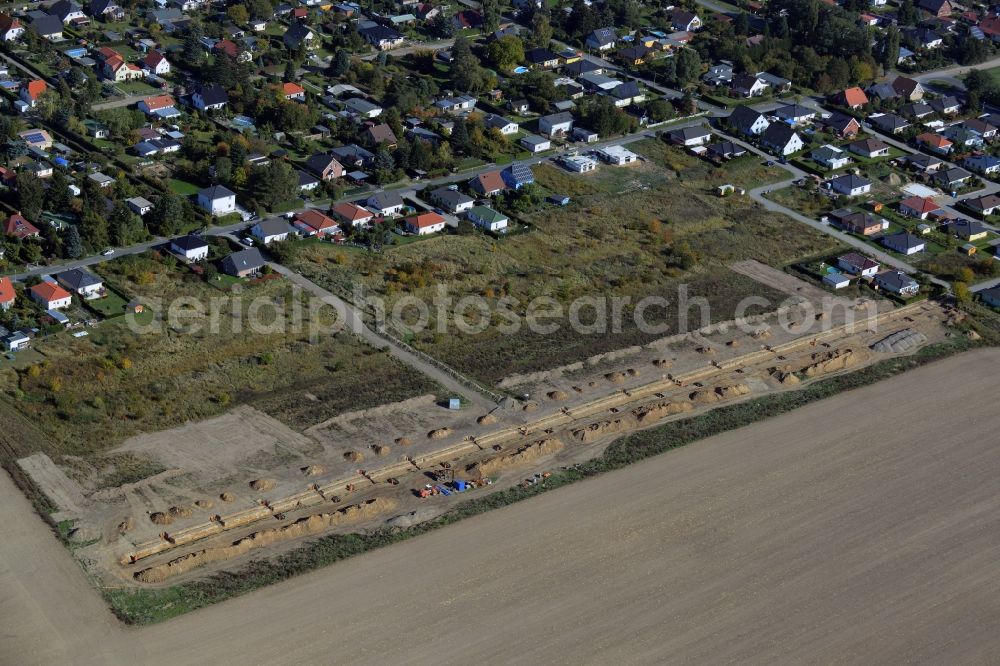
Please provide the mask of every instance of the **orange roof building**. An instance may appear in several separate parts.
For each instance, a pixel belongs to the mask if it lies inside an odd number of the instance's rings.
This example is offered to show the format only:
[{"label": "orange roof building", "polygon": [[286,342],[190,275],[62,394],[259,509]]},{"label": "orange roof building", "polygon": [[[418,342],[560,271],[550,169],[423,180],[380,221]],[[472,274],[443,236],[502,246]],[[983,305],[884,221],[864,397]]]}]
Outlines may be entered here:
[{"label": "orange roof building", "polygon": [[430,211],[410,216],[405,219],[406,224],[411,227],[417,229],[426,229],[430,227],[443,224],[446,218],[435,212]]},{"label": "orange roof building", "polygon": [[47,90],[47,85],[45,81],[40,79],[36,79],[29,82],[26,87],[27,94],[32,101],[37,101],[40,96]]},{"label": "orange roof building", "polygon": [[281,90],[286,99],[301,96],[305,94],[305,89],[299,84],[292,82],[283,83]]},{"label": "orange roof building", "polygon": [[38,228],[18,212],[8,217],[4,224],[4,231],[6,235],[15,237],[22,240],[31,237],[37,237],[40,233]]},{"label": "orange roof building", "polygon": [[331,212],[334,216],[343,221],[353,225],[364,224],[370,221],[374,216],[372,212],[355,204],[346,202],[341,202],[332,207]]},{"label": "orange roof building", "polygon": [[859,87],[853,87],[845,90],[841,93],[840,100],[845,106],[854,109],[862,107],[869,102],[866,93]]},{"label": "orange roof building", "polygon": [[16,293],[12,282],[10,278],[5,276],[5,277],[0,278],[0,309],[8,309],[14,301],[16,297]]},{"label": "orange roof building", "polygon": [[322,235],[335,233],[339,228],[336,222],[331,218],[316,209],[311,209],[296,214],[294,220],[296,226],[308,234],[313,235]]},{"label": "orange roof building", "polygon": [[71,299],[71,294],[56,283],[44,281],[30,288],[29,292],[32,298],[49,308],[56,307],[66,307]]}]

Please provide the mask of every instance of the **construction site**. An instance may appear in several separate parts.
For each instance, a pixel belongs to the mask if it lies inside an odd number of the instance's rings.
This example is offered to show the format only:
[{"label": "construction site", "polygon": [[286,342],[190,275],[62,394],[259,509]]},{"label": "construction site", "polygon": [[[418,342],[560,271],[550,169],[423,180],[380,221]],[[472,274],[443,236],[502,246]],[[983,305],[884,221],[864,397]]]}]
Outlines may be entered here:
[{"label": "construction site", "polygon": [[782,391],[792,391],[819,378],[850,371],[893,356],[904,355],[957,334],[951,326],[961,314],[930,301],[896,308],[887,300],[831,300],[829,294],[772,269],[752,265],[735,268],[788,293],[792,300],[773,313],[715,325],[538,374],[506,377],[498,386],[507,396],[491,410],[455,405],[428,395],[367,410],[342,414],[299,432],[245,404],[215,418],[129,439],[112,453],[154,461],[159,472],[133,483],[94,491],[73,479],[42,453],[18,461],[21,467],[58,509],[53,519],[68,526],[74,555],[104,588],[168,585],[227,570],[298,547],[311,537],[412,525],[446,514],[461,498],[543,480],[550,471],[595,458],[613,441],[631,432],[693,416],[723,405]]}]

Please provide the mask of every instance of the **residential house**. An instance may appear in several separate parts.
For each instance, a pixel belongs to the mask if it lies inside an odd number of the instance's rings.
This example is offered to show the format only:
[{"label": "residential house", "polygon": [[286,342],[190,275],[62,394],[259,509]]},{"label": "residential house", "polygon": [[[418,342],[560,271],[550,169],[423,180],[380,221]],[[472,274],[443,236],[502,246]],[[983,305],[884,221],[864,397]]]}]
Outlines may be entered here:
[{"label": "residential house", "polygon": [[893,251],[907,256],[924,251],[926,246],[925,241],[914,235],[906,232],[901,232],[883,237],[880,242],[885,247]]},{"label": "residential house", "polygon": [[281,85],[281,93],[285,100],[304,102],[306,99],[306,91],[302,86],[294,82],[286,82]]},{"label": "residential house", "polygon": [[944,163],[938,158],[920,153],[906,156],[901,159],[909,168],[920,173],[929,174],[934,172],[940,168]]},{"label": "residential house", "polygon": [[643,45],[637,45],[622,49],[615,54],[622,62],[631,67],[637,67],[645,63],[650,56],[654,53],[653,49]]},{"label": "residential house", "polygon": [[198,191],[197,198],[197,205],[215,216],[220,216],[236,212],[236,194],[224,186],[220,185],[214,185]]},{"label": "residential house", "polygon": [[835,112],[828,117],[820,120],[821,124],[826,128],[841,137],[846,138],[856,136],[860,130],[861,126],[858,120],[846,114]]},{"label": "residential house", "polygon": [[501,176],[506,186],[511,189],[517,190],[525,186],[533,184],[535,180],[533,172],[529,165],[522,163],[514,163],[506,168],[501,172]]},{"label": "residential house", "polygon": [[365,130],[365,134],[368,140],[371,144],[376,146],[383,145],[393,150],[397,145],[398,139],[389,125],[385,123],[368,125]]},{"label": "residential house", "polygon": [[911,277],[900,271],[887,271],[877,275],[874,279],[876,286],[884,290],[905,297],[916,295],[919,291],[919,284]]},{"label": "residential house", "polygon": [[308,170],[324,181],[330,181],[343,176],[345,172],[343,165],[334,157],[328,153],[319,153],[312,156],[306,161],[305,165]]},{"label": "residential house", "polygon": [[836,193],[851,197],[858,196],[870,192],[872,184],[869,180],[854,174],[845,174],[829,180],[824,183],[824,187]]},{"label": "residential house", "polygon": [[334,205],[331,209],[331,215],[352,227],[365,226],[371,223],[374,217],[373,213],[365,208],[349,202],[342,202]]},{"label": "residential house", "polygon": [[153,203],[143,197],[137,196],[126,199],[125,202],[130,210],[141,217],[149,213],[154,208]]},{"label": "residential house", "polygon": [[453,17],[452,22],[456,29],[460,30],[481,28],[484,22],[484,18],[482,14],[475,10],[468,9],[457,12]]},{"label": "residential house", "polygon": [[399,193],[392,191],[385,191],[372,194],[366,201],[366,206],[375,213],[385,217],[389,217],[397,215],[401,213],[404,207],[404,203]]},{"label": "residential house", "polygon": [[949,0],[918,0],[916,6],[920,9],[936,17],[946,17],[952,14],[954,10],[953,6]]},{"label": "residential house", "polygon": [[509,218],[501,213],[487,206],[477,206],[467,211],[467,218],[476,226],[484,230],[492,232],[501,232],[505,231],[509,223]]},{"label": "residential house", "polygon": [[711,158],[718,160],[728,160],[745,155],[747,152],[745,148],[731,141],[719,141],[708,146],[707,153]]},{"label": "residential house", "polygon": [[29,298],[37,302],[46,310],[57,310],[66,308],[70,306],[72,301],[71,294],[54,281],[42,281],[28,289]]},{"label": "residential house", "polygon": [[890,113],[886,114],[874,114],[868,117],[868,121],[870,125],[883,132],[890,134],[899,134],[909,127],[910,123],[905,119],[895,114]]},{"label": "residential house", "polygon": [[912,120],[920,120],[933,114],[934,110],[930,105],[923,102],[917,102],[904,105],[900,109],[900,114]]},{"label": "residential house", "polygon": [[587,128],[578,126],[573,128],[572,139],[575,141],[583,143],[596,143],[600,138],[598,133]]},{"label": "residential house", "polygon": [[790,91],[793,83],[788,79],[776,75],[765,71],[756,73],[757,78],[763,81],[771,88],[774,93],[782,93]]},{"label": "residential house", "polygon": [[931,132],[926,132],[917,136],[915,140],[918,145],[932,152],[943,155],[947,155],[951,150],[953,146],[953,142],[945,136]]},{"label": "residential house", "polygon": [[966,207],[983,217],[996,214],[1000,209],[1000,195],[994,194],[988,194],[981,196],[963,200],[961,203]]},{"label": "residential house", "polygon": [[551,149],[551,140],[541,136],[533,134],[529,134],[519,139],[518,143],[532,154],[536,154]]},{"label": "residential house", "polygon": [[366,168],[374,164],[376,159],[374,154],[355,144],[352,144],[333,148],[329,152],[339,162],[346,167],[348,166]]},{"label": "residential house", "polygon": [[138,109],[147,115],[163,118],[173,117],[179,115],[179,113],[176,108],[176,102],[172,96],[168,95],[158,95],[145,98],[139,101],[137,105]]},{"label": "residential house", "polygon": [[984,290],[979,293],[981,300],[987,305],[994,308],[1000,309],[1000,285]]},{"label": "residential house", "polygon": [[53,145],[53,141],[51,136],[47,130],[32,128],[18,132],[18,137],[22,140],[29,149],[34,149],[44,151],[48,151]]},{"label": "residential house", "polygon": [[39,229],[25,218],[20,212],[15,212],[6,219],[4,223],[4,234],[21,240],[29,238],[37,238],[41,235]]},{"label": "residential house", "polygon": [[786,125],[778,123],[775,123],[770,125],[761,137],[762,144],[767,148],[783,156],[787,156],[799,151],[805,146],[800,136],[791,128]]},{"label": "residential house", "polygon": [[800,125],[809,123],[816,117],[816,110],[797,104],[787,104],[777,108],[771,113],[783,121],[796,125]]},{"label": "residential house", "polygon": [[202,237],[193,235],[186,235],[171,240],[170,245],[171,252],[183,258],[185,261],[192,262],[202,261],[208,258],[209,252],[209,245]]},{"label": "residential house", "polygon": [[599,148],[595,151],[596,156],[604,162],[612,165],[621,166],[637,162],[639,158],[635,153],[621,146],[613,145]]},{"label": "residential house", "polygon": [[49,41],[62,41],[64,25],[62,21],[56,16],[44,14],[32,20],[30,27],[40,37]]},{"label": "residential house", "polygon": [[961,109],[961,102],[954,96],[948,95],[931,100],[929,104],[930,108],[935,112],[942,115],[953,115],[959,113]]},{"label": "residential house", "polygon": [[59,0],[48,7],[47,13],[57,17],[65,24],[87,19],[86,15],[83,11],[81,6],[72,0]]},{"label": "residential house", "polygon": [[358,119],[373,119],[382,114],[383,110],[381,106],[361,97],[348,98],[344,103],[344,108],[349,114]]},{"label": "residential house", "polygon": [[570,155],[562,158],[561,163],[570,171],[577,173],[586,173],[595,170],[597,165],[596,161],[591,158],[579,155]]},{"label": "residential house", "polygon": [[842,168],[846,166],[851,162],[851,158],[841,149],[828,144],[814,150],[810,154],[810,158],[815,162],[831,170]]},{"label": "residential house", "polygon": [[462,95],[456,97],[440,99],[434,103],[434,106],[445,113],[454,114],[463,114],[474,109],[478,100],[474,97],[467,95]]},{"label": "residential house", "polygon": [[298,22],[293,22],[285,32],[282,38],[283,42],[287,49],[294,51],[298,49],[300,45],[307,49],[313,49],[317,41],[315,33],[302,23]]},{"label": "residential house", "polygon": [[613,27],[606,27],[597,29],[590,33],[585,40],[585,46],[589,49],[599,51],[606,51],[614,48],[617,40],[617,35]]},{"label": "residential house", "polygon": [[567,111],[543,116],[539,120],[539,132],[544,136],[551,138],[559,136],[563,136],[572,131],[574,122],[573,115]]},{"label": "residential house", "polygon": [[315,236],[319,237],[336,235],[340,230],[340,226],[332,219],[314,208],[296,214],[292,219],[292,224],[298,232],[304,236]]},{"label": "residential house", "polygon": [[962,123],[962,127],[969,131],[981,136],[985,141],[989,141],[993,139],[997,136],[997,127],[991,123],[981,118],[975,118],[967,120]]},{"label": "residential house", "polygon": [[7,42],[11,42],[20,39],[23,35],[25,30],[19,19],[8,14],[4,13],[0,13],[0,41]]},{"label": "residential house", "polygon": [[162,76],[170,73],[171,69],[171,65],[167,58],[159,51],[153,50],[146,55],[143,60],[143,67],[147,72],[158,76]]},{"label": "residential house", "polygon": [[865,213],[853,211],[849,209],[838,209],[831,212],[827,216],[833,225],[847,232],[864,236],[869,236],[874,235],[882,231],[884,226],[882,222]]},{"label": "residential house", "polygon": [[984,175],[990,175],[1000,173],[1000,158],[987,154],[979,154],[966,157],[961,164],[971,170]]},{"label": "residential house", "polygon": [[286,240],[291,230],[288,224],[282,218],[269,218],[271,219],[262,220],[253,225],[250,230],[251,235],[265,245]]},{"label": "residential house", "polygon": [[886,157],[890,154],[890,149],[889,145],[877,138],[866,138],[850,143],[847,147],[849,151],[863,157],[870,158]]},{"label": "residential house", "polygon": [[474,207],[475,203],[473,198],[455,189],[447,187],[442,187],[430,192],[430,199],[443,209],[450,213],[457,214],[469,210]]},{"label": "residential house", "polygon": [[47,91],[48,87],[45,81],[41,79],[34,79],[21,87],[19,94],[20,99],[30,107],[34,108],[41,96]]},{"label": "residential house", "polygon": [[939,210],[940,206],[931,199],[926,197],[915,196],[911,196],[899,202],[899,213],[904,216],[908,217],[912,217],[924,220],[931,214]]},{"label": "residential house", "polygon": [[224,108],[229,100],[227,91],[221,85],[201,85],[191,95],[191,104],[200,111],[217,110]]},{"label": "residential house", "polygon": [[730,84],[734,76],[733,66],[730,63],[726,62],[710,66],[706,73],[702,75],[702,80],[709,85],[717,87]]},{"label": "residential house", "polygon": [[266,263],[259,249],[257,248],[248,248],[234,253],[224,258],[221,263],[221,268],[224,273],[234,277],[244,278],[259,275]]},{"label": "residential house", "polygon": [[418,235],[427,235],[439,232],[444,229],[446,222],[445,218],[436,212],[430,211],[406,217],[404,221],[406,230],[410,233]]},{"label": "residential house", "polygon": [[962,218],[950,222],[947,227],[949,233],[964,241],[975,241],[985,239],[988,235],[988,229],[982,223],[972,220]]},{"label": "residential house", "polygon": [[771,123],[764,114],[745,105],[740,105],[735,108],[726,119],[729,126],[748,136],[757,136],[763,133]]},{"label": "residential house", "polygon": [[392,49],[401,45],[404,40],[404,36],[396,30],[392,28],[378,24],[374,24],[366,27],[358,29],[359,34],[370,44],[376,48],[383,51]]},{"label": "residential house", "polygon": [[863,277],[870,277],[875,275],[878,271],[880,267],[879,263],[857,252],[850,252],[837,258],[837,264],[839,268],[849,273]]},{"label": "residential house", "polygon": [[856,110],[860,109],[870,101],[864,91],[859,87],[852,87],[846,89],[834,97],[834,103]]},{"label": "residential house", "polygon": [[692,32],[696,31],[702,27],[703,23],[699,16],[692,12],[680,9],[675,9],[672,14],[671,19],[671,26],[676,31]]},{"label": "residential house", "polygon": [[507,186],[500,171],[489,171],[477,175],[469,181],[470,188],[476,193],[482,196],[494,196],[506,190]]},{"label": "residential house", "polygon": [[973,176],[970,172],[960,167],[951,167],[940,171],[934,174],[932,178],[933,182],[940,187],[950,190],[955,190],[960,189],[963,184]]},{"label": "residential house", "polygon": [[512,112],[522,115],[527,113],[530,109],[530,105],[528,101],[523,99],[519,99],[517,100],[513,100],[508,103],[508,105]]},{"label": "residential house", "polygon": [[91,273],[81,268],[75,268],[58,274],[55,278],[59,284],[72,293],[75,293],[85,300],[91,300],[102,297],[106,292],[104,288],[103,281]]},{"label": "residential house", "polygon": [[985,143],[983,137],[979,134],[968,129],[962,124],[958,124],[947,127],[940,132],[945,136],[951,140],[956,150],[984,148]]},{"label": "residential house", "polygon": [[765,95],[769,87],[761,78],[747,74],[739,74],[733,76],[729,86],[732,95],[747,98]]},{"label": "residential house", "polygon": [[558,55],[546,48],[537,47],[525,51],[525,61],[534,68],[553,69],[559,65],[560,59]]},{"label": "residential house", "polygon": [[921,100],[925,92],[920,83],[913,79],[907,77],[899,76],[891,83],[892,90],[900,97],[908,101],[913,102]]},{"label": "residential house", "polygon": [[708,143],[712,137],[711,131],[702,125],[695,126],[676,129],[669,132],[668,136],[673,143],[687,147],[704,145]]},{"label": "residential house", "polygon": [[484,116],[484,126],[488,129],[497,129],[503,135],[507,136],[515,134],[519,131],[519,124],[496,114],[491,113]]},{"label": "residential house", "polygon": [[89,0],[87,11],[90,16],[100,20],[109,21],[120,21],[125,18],[125,10],[114,0]]},{"label": "residential house", "polygon": [[10,277],[5,276],[0,278],[0,310],[5,311],[9,310],[12,306],[16,299],[16,292]]},{"label": "residential house", "polygon": [[101,71],[104,77],[110,81],[121,82],[141,79],[146,75],[141,68],[134,63],[126,63],[122,57],[117,54],[104,60]]}]

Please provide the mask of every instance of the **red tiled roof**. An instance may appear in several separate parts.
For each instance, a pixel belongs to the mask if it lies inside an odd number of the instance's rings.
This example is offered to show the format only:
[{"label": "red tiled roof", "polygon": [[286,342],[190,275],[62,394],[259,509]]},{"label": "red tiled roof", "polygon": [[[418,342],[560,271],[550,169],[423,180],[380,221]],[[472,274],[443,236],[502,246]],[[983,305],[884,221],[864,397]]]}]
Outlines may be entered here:
[{"label": "red tiled roof", "polygon": [[34,286],[29,290],[40,299],[46,303],[71,297],[70,293],[57,284],[50,282],[42,282]]},{"label": "red tiled roof", "polygon": [[168,108],[176,105],[176,103],[172,96],[168,95],[159,95],[145,98],[142,100],[150,111],[154,111],[159,109]]},{"label": "red tiled roof", "polygon": [[306,91],[302,86],[296,83],[292,82],[287,82],[282,84],[282,91],[285,96],[289,96],[302,94]]},{"label": "red tiled roof", "polygon": [[506,186],[504,182],[500,171],[490,171],[479,175],[475,178],[483,192],[489,193],[506,189]]},{"label": "red tiled roof", "polygon": [[868,99],[864,91],[859,87],[852,87],[843,91],[843,98],[846,106],[852,106],[863,105],[868,103]]},{"label": "red tiled roof", "polygon": [[333,214],[349,222],[353,222],[373,218],[373,213],[352,203],[343,202],[335,205],[331,210]]},{"label": "red tiled roof", "polygon": [[2,277],[0,280],[0,303],[11,303],[15,298],[16,294],[11,279],[8,277]]},{"label": "red tiled roof", "polygon": [[439,214],[434,212],[426,212],[423,213],[407,217],[405,221],[410,225],[415,227],[421,229],[436,225],[445,222],[445,218]]},{"label": "red tiled roof", "polygon": [[318,210],[311,209],[304,212],[296,214],[295,221],[307,227],[318,233],[338,226],[335,221]]},{"label": "red tiled roof", "polygon": [[15,213],[8,218],[5,223],[4,230],[7,235],[13,236],[22,239],[39,234],[39,229],[30,222],[19,213]]},{"label": "red tiled roof", "polygon": [[30,81],[27,85],[27,90],[29,97],[33,100],[37,100],[39,96],[45,92],[47,88],[47,85],[45,81],[40,79]]},{"label": "red tiled roof", "polygon": [[933,147],[942,148],[953,145],[953,142],[945,137],[931,132],[925,132],[916,137],[917,141]]},{"label": "red tiled roof", "polygon": [[902,200],[899,206],[904,207],[924,213],[929,213],[939,209],[941,207],[931,199],[924,197],[915,196]]}]

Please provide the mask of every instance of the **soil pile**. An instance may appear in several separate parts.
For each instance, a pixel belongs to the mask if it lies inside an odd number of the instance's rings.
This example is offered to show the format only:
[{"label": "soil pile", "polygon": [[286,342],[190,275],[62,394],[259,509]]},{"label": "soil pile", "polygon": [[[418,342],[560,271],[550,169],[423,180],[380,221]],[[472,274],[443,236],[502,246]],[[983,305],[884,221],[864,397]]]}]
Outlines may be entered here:
[{"label": "soil pile", "polygon": [[263,491],[267,491],[273,489],[276,485],[275,481],[268,479],[257,479],[250,482],[250,487],[254,490],[259,492]]},{"label": "soil pile", "polygon": [[148,515],[150,519],[154,524],[161,525],[169,525],[173,523],[173,517],[169,513],[161,512],[154,512]]},{"label": "soil pile", "polygon": [[226,492],[220,493],[220,499],[225,502],[231,502],[235,501],[235,497],[232,493]]},{"label": "soil pile", "polygon": [[452,432],[451,428],[444,427],[429,431],[427,437],[430,439],[442,439],[448,437]]},{"label": "soil pile", "polygon": [[303,473],[307,476],[318,476],[324,474],[326,470],[323,466],[319,465],[310,465],[302,468]]},{"label": "soil pile", "polygon": [[343,454],[344,459],[350,462],[361,462],[365,459],[362,453],[351,450],[353,451],[348,451]]},{"label": "soil pile", "polygon": [[487,414],[482,416],[477,419],[477,423],[480,425],[491,425],[497,423],[498,421],[497,417],[492,414]]},{"label": "soil pile", "polygon": [[506,469],[523,465],[530,463],[542,457],[554,454],[565,448],[565,444],[557,439],[544,439],[520,446],[515,452],[490,458],[465,467],[466,471],[471,475],[478,478],[492,476]]},{"label": "soil pile", "polygon": [[177,518],[187,518],[192,516],[193,512],[191,508],[187,506],[179,505],[181,506],[174,506],[169,509],[169,513],[173,516]]},{"label": "soil pile", "polygon": [[569,396],[563,391],[559,390],[555,390],[548,393],[547,397],[552,400],[564,400]]},{"label": "soil pile", "polygon": [[134,527],[134,523],[133,518],[130,516],[122,520],[117,526],[117,530],[119,534],[123,535],[130,531]]}]

